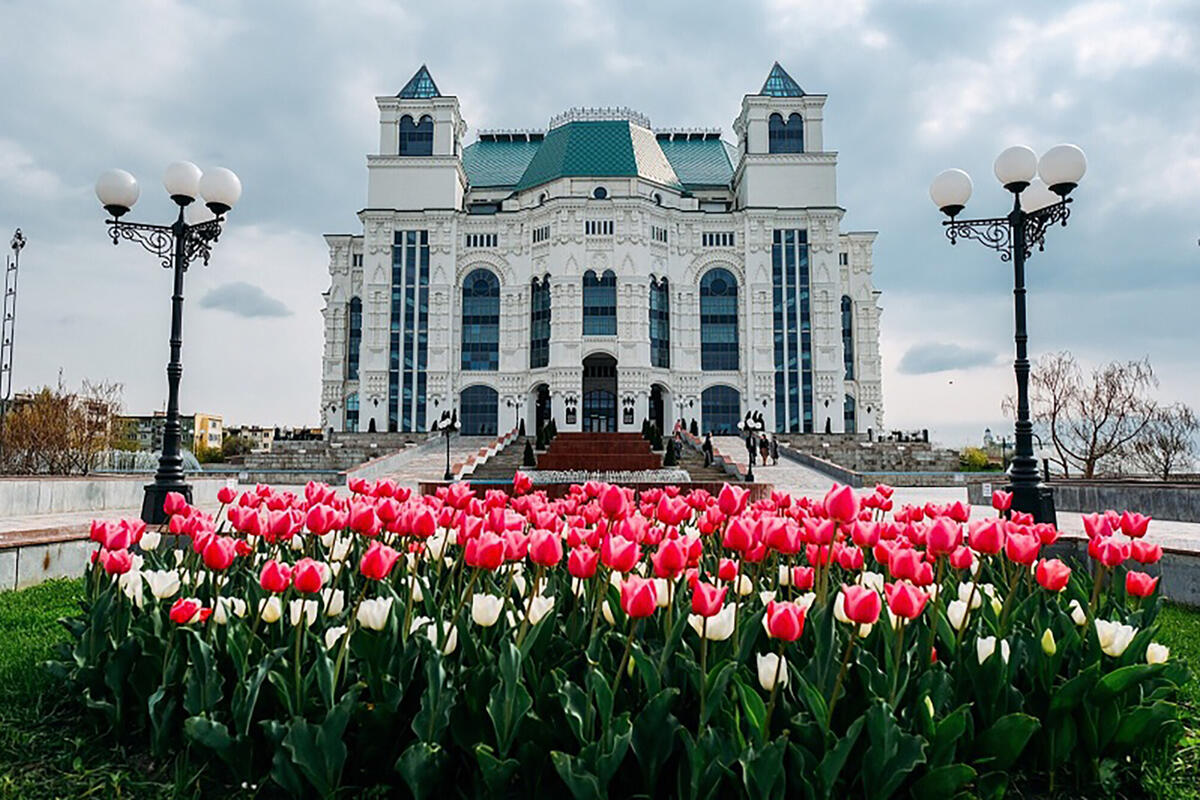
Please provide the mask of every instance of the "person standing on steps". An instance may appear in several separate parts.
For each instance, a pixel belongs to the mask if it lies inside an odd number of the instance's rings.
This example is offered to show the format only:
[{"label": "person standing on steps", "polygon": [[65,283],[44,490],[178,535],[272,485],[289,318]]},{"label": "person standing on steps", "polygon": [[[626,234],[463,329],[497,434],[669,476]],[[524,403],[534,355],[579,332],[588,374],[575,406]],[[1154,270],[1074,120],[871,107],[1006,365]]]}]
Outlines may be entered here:
[{"label": "person standing on steps", "polygon": [[766,467],[770,454],[770,446],[766,436],[759,436],[759,451],[762,465]]},{"label": "person standing on steps", "polygon": [[777,465],[779,458],[779,444],[777,438],[772,434],[770,441],[770,455],[773,465]]},{"label": "person standing on steps", "polygon": [[706,432],[704,441],[702,447],[702,451],[704,455],[704,466],[709,468],[712,464],[714,459],[713,448],[711,437],[711,432]]}]

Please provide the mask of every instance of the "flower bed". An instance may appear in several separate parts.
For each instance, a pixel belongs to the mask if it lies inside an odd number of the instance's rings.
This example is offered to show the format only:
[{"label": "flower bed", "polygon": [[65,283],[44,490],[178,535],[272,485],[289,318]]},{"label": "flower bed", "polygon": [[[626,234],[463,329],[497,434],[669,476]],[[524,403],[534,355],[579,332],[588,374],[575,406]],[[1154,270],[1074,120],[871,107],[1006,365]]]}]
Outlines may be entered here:
[{"label": "flower bed", "polygon": [[106,722],[112,736],[144,737],[158,754],[189,745],[240,782],[273,782],[291,795],[330,796],[343,786],[390,785],[415,795],[617,797],[658,794],[697,797],[951,796],[964,788],[995,797],[1016,777],[1046,791],[1106,782],[1146,749],[1178,735],[1176,692],[1187,671],[1154,641],[1158,582],[1141,569],[1162,554],[1143,540],[1149,518],[1112,512],[1085,517],[1095,573],[1041,556],[1058,532],[1016,513],[972,521],[965,505],[894,508],[885,485],[861,496],[836,484],[821,501],[778,494],[750,504],[745,490],[728,485],[717,495],[588,483],[550,501],[519,473],[512,492],[491,491],[481,500],[463,483],[420,498],[388,481],[353,481],[349,498],[312,483],[301,497],[263,487],[239,496],[224,489],[215,519],[171,496],[169,529],[181,547],[134,521],[93,523],[97,550],[82,617],[65,621],[76,641],[54,668]]}]

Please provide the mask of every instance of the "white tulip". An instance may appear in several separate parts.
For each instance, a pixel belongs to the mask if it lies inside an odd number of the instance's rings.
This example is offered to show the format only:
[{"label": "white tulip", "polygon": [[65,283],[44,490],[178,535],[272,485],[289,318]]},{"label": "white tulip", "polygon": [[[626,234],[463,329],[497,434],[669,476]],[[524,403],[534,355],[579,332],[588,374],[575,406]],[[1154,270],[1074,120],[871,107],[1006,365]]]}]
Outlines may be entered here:
[{"label": "white tulip", "polygon": [[1072,619],[1077,626],[1084,626],[1087,621],[1087,615],[1078,600],[1072,599],[1069,605],[1070,614]]},{"label": "white tulip", "polygon": [[660,608],[664,608],[668,606],[670,602],[673,586],[664,578],[655,578],[654,580],[656,603],[656,607]]},{"label": "white tulip", "polygon": [[791,568],[783,563],[778,566],[778,582],[779,586],[784,587],[791,585]]},{"label": "white tulip", "polygon": [[525,597],[527,586],[527,582],[525,578],[520,564],[517,564],[512,576],[513,584],[516,588],[518,593],[521,597]]},{"label": "white tulip", "polygon": [[140,573],[136,571],[131,570],[119,576],[118,581],[119,586],[124,595],[138,608],[143,608],[144,604],[144,586]]},{"label": "white tulip", "polygon": [[1123,654],[1138,631],[1138,629],[1131,626],[1111,621],[1096,619],[1095,626],[1101,648],[1104,653],[1114,658],[1119,657]]},{"label": "white tulip", "polygon": [[585,595],[587,586],[587,581],[579,578],[571,577],[571,590],[573,595],[578,598],[581,598]]},{"label": "white tulip", "polygon": [[393,597],[363,600],[360,604],[355,619],[365,628],[378,631],[385,627],[393,604]]},{"label": "white tulip", "polygon": [[874,624],[872,623],[865,624],[859,625],[857,633],[860,638],[865,638],[869,635],[873,628]]},{"label": "white tulip", "polygon": [[735,592],[741,596],[748,596],[753,592],[754,588],[753,583],[749,577],[743,574],[739,574],[734,582]]},{"label": "white tulip", "polygon": [[835,594],[834,607],[834,615],[837,620],[844,624],[849,624],[853,621],[845,614],[844,605],[844,593],[840,590]]},{"label": "white tulip", "polygon": [[802,609],[806,611],[810,610],[816,599],[816,593],[811,591],[803,594],[796,598],[793,602]]},{"label": "white tulip", "polygon": [[319,611],[319,603],[314,600],[306,600],[296,599],[289,602],[289,609],[290,621],[293,626],[298,626],[303,619],[306,627],[310,626],[317,616]]},{"label": "white tulip", "polygon": [[409,590],[412,594],[412,598],[415,603],[419,603],[423,602],[424,596],[421,580],[415,575],[410,575],[407,582]]},{"label": "white tulip", "polygon": [[968,620],[969,615],[966,601],[962,600],[954,600],[949,603],[946,609],[946,614],[947,618],[954,630],[959,631],[963,630]]},{"label": "white tulip", "polygon": [[277,595],[261,600],[259,606],[259,613],[262,621],[269,624],[276,622],[282,617],[282,603]]},{"label": "white tulip", "polygon": [[1170,651],[1168,647],[1153,641],[1147,648],[1146,657],[1147,664],[1157,664],[1164,663],[1169,659]]},{"label": "white tulip", "polygon": [[504,601],[501,597],[482,593],[473,595],[471,603],[472,618],[475,623],[483,627],[491,627],[497,622],[504,605]]},{"label": "white tulip", "polygon": [[776,595],[776,591],[760,591],[759,596],[760,600],[764,606],[775,600]]},{"label": "white tulip", "polygon": [[243,599],[236,597],[230,597],[222,596],[217,598],[216,604],[214,606],[212,616],[215,622],[220,625],[226,625],[231,616],[244,617],[247,610],[247,604]]},{"label": "white tulip", "polygon": [[[997,639],[993,636],[982,637],[977,640],[977,656],[979,664],[983,664],[994,652],[997,646]],[[999,646],[1002,660],[1007,664],[1009,660],[1010,650],[1009,643],[1005,640],[999,640]]]},{"label": "white tulip", "polygon": [[177,548],[173,552],[175,563],[177,567],[181,566],[184,558],[184,554],[182,550]]},{"label": "white tulip", "polygon": [[153,531],[147,531],[141,538],[139,545],[142,550],[148,552],[153,551],[158,547],[161,542],[161,534]]},{"label": "white tulip", "polygon": [[353,543],[352,539],[348,537],[337,537],[334,542],[330,554],[330,559],[335,562],[341,562],[345,560],[350,550]]},{"label": "white tulip", "polygon": [[322,545],[326,550],[330,550],[333,546],[337,539],[337,531],[331,531],[318,537]]},{"label": "white tulip", "polygon": [[780,686],[786,685],[788,680],[787,661],[779,655],[774,653],[757,654],[757,671],[760,684],[765,691],[770,691],[775,687],[777,679]]},{"label": "white tulip", "polygon": [[337,643],[348,631],[348,626],[336,626],[326,629],[324,636],[324,642],[327,649],[332,649]]},{"label": "white tulip", "polygon": [[688,622],[697,635],[706,638],[711,641],[726,641],[732,634],[734,629],[735,615],[735,606],[731,604],[723,607],[718,613],[707,619],[707,624],[705,624],[705,618],[696,614],[689,614]]},{"label": "white tulip", "polygon": [[981,586],[968,583],[961,583],[958,588],[958,599],[965,605],[969,600],[970,604],[970,610],[978,609],[982,605],[984,593]]},{"label": "white tulip", "polygon": [[304,549],[304,539],[299,535],[293,535],[289,542],[289,547],[295,551],[300,551]]},{"label": "white tulip", "polygon": [[327,588],[322,590],[321,595],[326,617],[334,617],[340,614],[344,610],[345,604],[345,595],[343,590],[337,589]]},{"label": "white tulip", "polygon": [[[437,648],[439,640],[439,635],[444,640],[441,646],[441,652],[443,656],[448,656],[454,652],[457,646],[458,640],[458,633],[457,628],[445,622],[436,624],[431,621],[426,626],[425,634]],[[439,627],[442,629],[439,633]]]},{"label": "white tulip", "polygon": [[981,567],[981,560],[979,554],[975,553],[970,565],[969,570],[972,578],[976,577]]},{"label": "white tulip", "polygon": [[880,573],[868,571],[864,571],[860,575],[858,583],[862,586],[882,594],[884,592],[885,576]]},{"label": "white tulip", "polygon": [[615,618],[608,601],[606,599],[602,604],[602,614],[604,618],[609,625],[615,625]]},{"label": "white tulip", "polygon": [[530,624],[535,625],[548,613],[554,608],[555,600],[551,597],[547,597],[543,595],[538,595],[529,599],[527,605]]}]

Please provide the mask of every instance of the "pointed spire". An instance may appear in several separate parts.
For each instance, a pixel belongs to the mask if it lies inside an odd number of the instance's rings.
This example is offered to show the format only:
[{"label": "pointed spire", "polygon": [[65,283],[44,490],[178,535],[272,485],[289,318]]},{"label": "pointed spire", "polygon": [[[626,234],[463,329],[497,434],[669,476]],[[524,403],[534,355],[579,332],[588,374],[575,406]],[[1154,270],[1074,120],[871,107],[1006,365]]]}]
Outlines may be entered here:
[{"label": "pointed spire", "polygon": [[398,94],[398,98],[409,99],[422,99],[442,96],[433,80],[426,66],[423,64],[402,89]]},{"label": "pointed spire", "polygon": [[800,97],[805,94],[796,82],[776,60],[759,94],[766,96],[783,97]]}]

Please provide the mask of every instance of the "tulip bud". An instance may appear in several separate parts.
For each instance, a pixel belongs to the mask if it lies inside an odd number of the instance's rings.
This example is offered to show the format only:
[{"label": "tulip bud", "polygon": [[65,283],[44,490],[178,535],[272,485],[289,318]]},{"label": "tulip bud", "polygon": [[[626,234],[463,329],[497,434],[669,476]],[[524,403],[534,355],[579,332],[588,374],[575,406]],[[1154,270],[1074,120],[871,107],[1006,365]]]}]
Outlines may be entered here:
[{"label": "tulip bud", "polygon": [[1139,629],[1131,626],[1112,621],[1101,620],[1097,619],[1095,625],[1098,641],[1103,652],[1111,657],[1118,658],[1123,654]]},{"label": "tulip bud", "polygon": [[956,631],[960,631],[965,627],[968,617],[968,610],[966,602],[962,600],[954,600],[949,603],[946,609],[946,616],[951,625]]},{"label": "tulip bud", "polygon": [[924,703],[929,716],[931,720],[935,718],[935,709],[932,701],[929,695],[925,695],[924,699]]},{"label": "tulip bud", "polygon": [[361,601],[356,616],[357,621],[365,628],[378,631],[385,627],[393,602],[392,596],[381,599],[372,599]]},{"label": "tulip bud", "polygon": [[146,532],[138,543],[142,550],[147,552],[155,550],[159,545],[161,541],[161,534],[154,532]]},{"label": "tulip bud", "polygon": [[1051,630],[1048,627],[1044,632],[1040,641],[1042,650],[1046,656],[1053,656],[1057,651],[1055,639]]},{"label": "tulip bud", "polygon": [[325,615],[328,617],[335,617],[342,613],[345,603],[345,595],[343,590],[335,590],[327,588],[321,594],[325,609]]},{"label": "tulip bud", "polygon": [[788,673],[786,659],[775,653],[757,654],[757,672],[760,685],[766,691],[772,691],[777,683],[781,686],[787,685]]},{"label": "tulip bud", "polygon": [[347,632],[347,626],[335,626],[326,630],[324,636],[324,642],[327,649],[332,649],[337,643]]},{"label": "tulip bud", "polygon": [[1087,621],[1087,617],[1086,613],[1081,606],[1078,600],[1073,599],[1070,603],[1069,608],[1071,617],[1073,621],[1077,626],[1081,626],[1085,625]]},{"label": "tulip bud", "polygon": [[280,600],[277,596],[273,596],[260,601],[259,608],[259,613],[262,621],[269,624],[276,622],[282,617],[282,605]]},{"label": "tulip bud", "polygon": [[501,597],[485,594],[475,594],[472,598],[472,618],[475,624],[485,627],[491,627],[496,623],[505,603]]},{"label": "tulip bud", "polygon": [[1157,664],[1164,663],[1168,660],[1170,653],[1169,648],[1156,642],[1151,642],[1147,649],[1146,656],[1146,660],[1148,664]]}]

